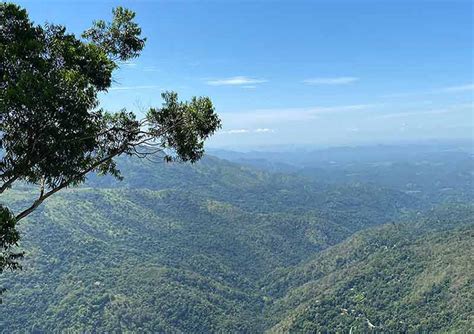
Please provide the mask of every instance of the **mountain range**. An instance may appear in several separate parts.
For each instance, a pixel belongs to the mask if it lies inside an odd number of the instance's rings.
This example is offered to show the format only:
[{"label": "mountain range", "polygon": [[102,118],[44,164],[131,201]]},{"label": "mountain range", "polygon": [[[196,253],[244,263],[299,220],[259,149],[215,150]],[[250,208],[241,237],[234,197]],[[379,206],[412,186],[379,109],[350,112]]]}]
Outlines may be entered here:
[{"label": "mountain range", "polygon": [[[30,218],[21,224],[22,240],[21,247],[26,253],[22,271],[4,274],[0,282],[7,290],[2,296],[0,326],[1,332],[156,332],[179,333],[232,332],[246,333],[327,332],[468,332],[473,321],[472,287],[473,219],[472,192],[462,183],[473,181],[468,167],[471,158],[467,155],[448,196],[434,196],[453,173],[453,162],[430,169],[414,162],[410,167],[388,169],[389,165],[381,164],[388,181],[376,178],[369,182],[363,178],[341,178],[342,168],[306,167],[290,171],[261,168],[208,156],[195,165],[159,164],[127,158],[118,161],[125,180],[120,182],[108,177],[91,176],[83,187],[67,190],[50,199]],[[13,208],[23,207],[35,191],[26,185],[9,191],[7,202]],[[422,188],[422,194],[406,190],[406,169],[411,171],[411,183]],[[365,160],[348,166],[361,170],[367,177],[374,173]],[[431,179],[441,180],[437,187],[428,187],[427,169],[431,172]]]}]

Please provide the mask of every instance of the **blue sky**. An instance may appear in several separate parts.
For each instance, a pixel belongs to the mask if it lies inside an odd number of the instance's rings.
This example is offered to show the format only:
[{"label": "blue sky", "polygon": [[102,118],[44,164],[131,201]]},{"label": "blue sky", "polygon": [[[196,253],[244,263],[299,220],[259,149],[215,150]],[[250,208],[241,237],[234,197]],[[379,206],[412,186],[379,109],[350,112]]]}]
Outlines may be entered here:
[{"label": "blue sky", "polygon": [[474,126],[473,111],[473,10],[471,1],[380,0],[270,1],[15,1],[28,9],[31,18],[37,23],[48,21],[66,25],[71,32],[79,33],[88,28],[93,19],[110,19],[112,7],[120,5],[133,9],[148,41],[142,57],[122,66],[115,76],[115,85],[101,100],[104,107],[113,111],[124,107],[137,112],[161,104],[160,91],[175,90],[185,99],[197,94],[211,96],[224,123],[223,129],[208,142],[211,147],[242,148],[282,145],[344,145],[451,138],[472,138]]}]

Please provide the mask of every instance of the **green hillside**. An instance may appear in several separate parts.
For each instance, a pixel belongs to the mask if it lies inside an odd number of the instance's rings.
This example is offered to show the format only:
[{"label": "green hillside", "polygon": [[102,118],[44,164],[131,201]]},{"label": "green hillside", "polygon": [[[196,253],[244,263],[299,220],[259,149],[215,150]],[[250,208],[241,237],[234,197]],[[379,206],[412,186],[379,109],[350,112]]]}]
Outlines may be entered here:
[{"label": "green hillside", "polygon": [[358,233],[346,241],[323,252],[301,267],[288,269],[267,279],[266,290],[279,297],[266,312],[274,323],[269,332],[281,333],[290,332],[342,332],[365,333],[371,330],[379,332],[414,332],[418,333],[447,332],[467,333],[471,330],[474,319],[473,288],[474,268],[472,261],[474,254],[474,209],[470,207],[450,207],[433,212],[427,217],[401,224],[391,224]]},{"label": "green hillside", "polygon": [[[376,268],[386,263],[367,256],[378,249],[369,248],[364,254],[360,249],[364,234],[359,234],[340,245],[355,232],[401,219],[425,207],[423,203],[404,193],[371,185],[358,184],[323,186],[299,176],[265,173],[210,157],[193,166],[148,164],[138,165],[134,160],[122,160],[121,167],[127,181],[116,183],[106,178],[92,178],[86,187],[67,190],[50,199],[21,227],[23,236],[22,248],[26,251],[22,272],[3,275],[0,285],[7,288],[0,310],[0,329],[5,332],[48,332],[57,331],[90,332],[178,332],[193,333],[216,332],[262,332],[271,328],[281,330],[299,328],[291,319],[306,316],[302,309],[313,302],[312,294],[296,298],[315,279],[322,282],[340,267],[325,271],[320,278],[305,273],[320,261],[331,268],[332,254],[346,253],[359,261],[362,268]],[[8,202],[13,207],[22,205],[32,191],[26,187],[10,191]],[[368,232],[391,244],[391,226]],[[349,275],[343,274],[336,282],[330,285],[335,291],[343,291]],[[334,314],[328,311],[329,325],[340,323]],[[450,209],[454,216],[442,220],[455,222],[460,214]],[[446,309],[446,301],[442,298],[439,308]],[[407,228],[399,236],[412,234]],[[393,290],[386,290],[389,299]],[[374,317],[374,321],[386,319]]]}]

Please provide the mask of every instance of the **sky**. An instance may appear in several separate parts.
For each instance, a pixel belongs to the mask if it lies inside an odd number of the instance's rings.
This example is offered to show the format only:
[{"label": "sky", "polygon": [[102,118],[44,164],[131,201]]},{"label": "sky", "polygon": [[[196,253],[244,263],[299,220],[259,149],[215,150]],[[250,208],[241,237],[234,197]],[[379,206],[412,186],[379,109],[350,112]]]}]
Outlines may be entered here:
[{"label": "sky", "polygon": [[194,96],[210,96],[223,122],[223,127],[208,143],[208,147],[229,149],[274,147],[279,145],[326,146],[369,144],[438,139],[472,139],[474,135],[473,3],[469,0],[430,1],[424,0],[402,0],[224,1],[59,1],[14,1],[27,9],[32,20],[39,25],[48,22],[65,25],[69,31],[78,34],[90,27],[92,20],[110,19],[112,8],[120,5],[134,10],[148,42],[141,57],[123,64],[114,76],[114,84],[107,94],[101,94],[101,106],[111,111],[126,108],[140,114],[150,107],[159,107],[162,102],[160,94],[165,90],[175,90],[184,100]]}]

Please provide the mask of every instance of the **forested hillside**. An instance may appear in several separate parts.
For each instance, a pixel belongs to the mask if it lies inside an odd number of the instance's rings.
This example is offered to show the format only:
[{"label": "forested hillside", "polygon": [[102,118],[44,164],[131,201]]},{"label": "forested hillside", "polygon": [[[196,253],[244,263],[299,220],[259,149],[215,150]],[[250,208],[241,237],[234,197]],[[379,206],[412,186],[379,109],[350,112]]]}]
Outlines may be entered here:
[{"label": "forested hillside", "polygon": [[[459,254],[451,283],[443,283],[447,274],[440,273],[442,288],[459,287],[458,305],[467,305],[466,282],[469,272],[457,270],[467,262],[470,227],[464,227],[472,216],[466,207],[447,209],[451,216],[437,220],[416,214],[428,208],[425,202],[401,191],[363,183],[324,185],[303,176],[267,173],[210,157],[195,165],[165,165],[122,159],[120,166],[126,178],[124,182],[93,176],[84,187],[65,191],[50,199],[21,227],[24,234],[22,247],[26,252],[23,271],[2,276],[0,285],[7,288],[0,310],[0,327],[4,332],[69,330],[84,332],[144,331],[149,332],[250,332],[326,329],[363,329],[361,319],[366,317],[377,326],[382,324],[388,328],[412,328],[415,315],[406,318],[406,327],[397,327],[387,321],[393,314],[402,320],[406,306],[425,292],[426,279],[438,273],[428,270],[439,261],[450,261]],[[454,230],[431,235],[428,239],[417,236],[427,221],[447,221]],[[12,207],[20,206],[30,194],[28,186],[11,191],[8,201]],[[420,310],[427,325],[423,328],[439,329],[451,324]],[[377,306],[367,303],[375,295],[387,296],[382,315],[377,313]],[[440,314],[445,315],[454,298],[437,295]],[[470,310],[465,308],[459,312],[463,316],[456,324],[463,328]],[[345,318],[340,316],[341,308],[355,309]],[[405,280],[392,286],[390,279],[401,275]],[[456,252],[446,254],[441,250],[456,244]],[[404,282],[420,282],[420,288],[412,289]],[[425,244],[430,246],[432,257],[422,252]],[[367,283],[363,275],[378,277]],[[373,226],[374,230],[350,236]],[[316,300],[324,301],[322,310]],[[390,313],[394,302],[398,307]]]},{"label": "forested hillside", "polygon": [[286,269],[273,275],[266,280],[265,291],[275,296],[276,301],[266,312],[275,324],[269,332],[343,332],[352,329],[352,333],[364,333],[372,330],[380,332],[470,332],[474,320],[473,285],[474,269],[472,262],[474,254],[474,208],[470,206],[437,208],[426,216],[396,224],[390,224],[357,233],[346,241],[323,252],[302,266]]}]

